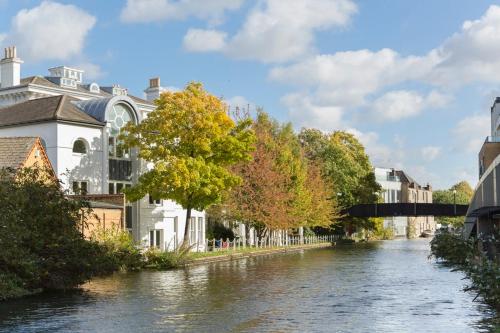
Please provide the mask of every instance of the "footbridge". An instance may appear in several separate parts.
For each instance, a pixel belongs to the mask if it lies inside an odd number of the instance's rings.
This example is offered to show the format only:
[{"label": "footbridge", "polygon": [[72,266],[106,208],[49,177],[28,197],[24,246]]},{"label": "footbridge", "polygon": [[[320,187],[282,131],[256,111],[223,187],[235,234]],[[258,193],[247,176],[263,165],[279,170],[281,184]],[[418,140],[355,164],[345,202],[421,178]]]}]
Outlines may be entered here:
[{"label": "footbridge", "polygon": [[348,216],[365,218],[370,217],[417,216],[453,217],[466,216],[469,207],[468,205],[454,204],[422,203],[379,203],[375,204],[361,204],[355,205],[347,209],[344,213]]}]

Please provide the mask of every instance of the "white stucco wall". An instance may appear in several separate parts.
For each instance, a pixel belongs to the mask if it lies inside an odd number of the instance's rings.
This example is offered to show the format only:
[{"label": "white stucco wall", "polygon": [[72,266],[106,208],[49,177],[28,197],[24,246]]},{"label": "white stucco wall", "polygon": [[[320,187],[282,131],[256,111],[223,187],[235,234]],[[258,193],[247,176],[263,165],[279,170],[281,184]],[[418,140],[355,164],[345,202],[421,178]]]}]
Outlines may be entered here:
[{"label": "white stucco wall", "polygon": [[[181,206],[170,200],[162,200],[162,204],[159,206],[149,203],[149,197],[147,196],[140,201],[140,220],[141,222],[139,230],[138,230],[141,244],[145,247],[149,246],[150,230],[162,230],[163,236],[161,248],[166,249],[173,250],[179,246],[182,242],[184,237],[185,221],[187,212]],[[206,219],[205,212],[200,212],[192,209],[191,216],[196,218],[195,232],[196,238],[190,240],[193,245],[193,250],[203,250],[205,246],[206,224]],[[203,218],[202,229],[202,238],[200,238],[198,218]],[[177,233],[175,229],[175,222],[177,219]]]},{"label": "white stucco wall", "polygon": [[[105,153],[103,154],[102,128],[85,127],[85,126],[60,123],[57,126],[58,148],[58,164],[56,172],[63,183],[66,189],[70,189],[73,181],[88,181],[88,194],[99,194],[103,193],[103,178],[105,174],[103,169]],[[85,140],[88,150],[86,154],[78,154],[72,152],[74,142],[78,139]]]}]

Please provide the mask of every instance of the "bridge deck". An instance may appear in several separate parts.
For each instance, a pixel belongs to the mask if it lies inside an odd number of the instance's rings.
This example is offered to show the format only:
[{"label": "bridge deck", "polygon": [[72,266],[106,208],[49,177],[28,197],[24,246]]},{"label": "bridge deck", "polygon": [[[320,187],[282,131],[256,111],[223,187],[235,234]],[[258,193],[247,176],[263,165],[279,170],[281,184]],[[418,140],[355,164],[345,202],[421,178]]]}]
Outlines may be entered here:
[{"label": "bridge deck", "polygon": [[466,216],[468,205],[441,204],[429,203],[380,203],[378,204],[361,204],[350,207],[346,212],[349,216],[356,217],[381,217],[404,216],[445,216],[449,217]]}]

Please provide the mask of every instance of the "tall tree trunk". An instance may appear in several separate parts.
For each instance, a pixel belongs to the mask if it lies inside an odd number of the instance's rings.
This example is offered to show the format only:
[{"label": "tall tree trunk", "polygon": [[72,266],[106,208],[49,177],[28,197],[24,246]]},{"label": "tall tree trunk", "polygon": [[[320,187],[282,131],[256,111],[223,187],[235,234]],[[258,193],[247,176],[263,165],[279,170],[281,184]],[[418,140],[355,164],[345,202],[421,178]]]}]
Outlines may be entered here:
[{"label": "tall tree trunk", "polygon": [[190,206],[189,205],[186,209],[186,221],[185,225],[183,242],[182,243],[181,248],[186,248],[190,245],[190,241],[189,237],[190,233],[191,211],[192,210]]}]

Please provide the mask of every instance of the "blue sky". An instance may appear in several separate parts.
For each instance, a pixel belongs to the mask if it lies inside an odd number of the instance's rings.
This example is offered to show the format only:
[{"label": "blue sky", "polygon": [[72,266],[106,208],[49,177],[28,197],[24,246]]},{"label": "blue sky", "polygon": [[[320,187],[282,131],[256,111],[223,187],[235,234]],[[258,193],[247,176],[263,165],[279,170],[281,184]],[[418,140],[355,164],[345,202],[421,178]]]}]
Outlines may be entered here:
[{"label": "blue sky", "polygon": [[495,96],[500,96],[500,1],[466,0],[377,0],[116,0],[58,1],[0,0],[0,46],[17,45],[19,55],[25,62],[22,67],[22,76],[47,75],[47,68],[63,64],[85,68],[87,81],[97,81],[100,85],[119,84],[140,97],[150,77],[160,76],[163,86],[180,88],[192,80],[203,82],[208,90],[226,99],[233,105],[259,105],[281,121],[293,121],[296,128],[315,127],[325,131],[344,129],[356,134],[365,145],[375,166],[404,168],[421,183],[429,182],[436,188],[445,188],[465,178],[474,186],[477,179],[477,153],[489,129],[489,109]]}]

